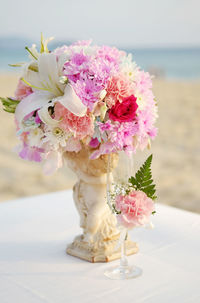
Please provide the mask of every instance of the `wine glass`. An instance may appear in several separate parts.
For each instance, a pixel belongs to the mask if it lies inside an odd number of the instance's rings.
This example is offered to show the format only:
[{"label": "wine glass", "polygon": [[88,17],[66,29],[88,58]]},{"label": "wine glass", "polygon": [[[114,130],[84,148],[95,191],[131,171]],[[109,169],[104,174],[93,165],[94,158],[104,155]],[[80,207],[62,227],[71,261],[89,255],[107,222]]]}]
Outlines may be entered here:
[{"label": "wine glass", "polygon": [[[128,180],[133,174],[134,167],[133,166],[133,152],[128,155],[124,152],[118,152],[118,161],[116,167],[111,169],[110,162],[110,155],[108,155],[107,183],[107,201],[109,206],[112,211],[116,216],[116,218],[120,214],[116,208],[116,197],[119,195],[125,195],[129,189],[129,185]],[[128,235],[128,229],[124,226],[118,222],[120,233],[119,245],[121,246],[121,253],[120,264],[116,266],[112,266],[105,271],[105,276],[111,279],[118,279],[118,280],[135,278],[141,275],[143,270],[138,267],[134,266],[129,266],[126,254],[126,242]]]}]

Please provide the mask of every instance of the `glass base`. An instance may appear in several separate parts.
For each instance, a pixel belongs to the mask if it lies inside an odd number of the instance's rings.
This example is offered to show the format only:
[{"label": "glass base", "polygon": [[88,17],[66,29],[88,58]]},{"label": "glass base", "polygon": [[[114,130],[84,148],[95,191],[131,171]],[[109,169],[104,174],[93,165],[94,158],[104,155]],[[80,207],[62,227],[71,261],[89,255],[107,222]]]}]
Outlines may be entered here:
[{"label": "glass base", "polygon": [[129,279],[135,278],[141,275],[142,273],[142,269],[138,267],[134,266],[115,266],[110,268],[104,272],[104,275],[109,278],[112,279],[120,280]]}]

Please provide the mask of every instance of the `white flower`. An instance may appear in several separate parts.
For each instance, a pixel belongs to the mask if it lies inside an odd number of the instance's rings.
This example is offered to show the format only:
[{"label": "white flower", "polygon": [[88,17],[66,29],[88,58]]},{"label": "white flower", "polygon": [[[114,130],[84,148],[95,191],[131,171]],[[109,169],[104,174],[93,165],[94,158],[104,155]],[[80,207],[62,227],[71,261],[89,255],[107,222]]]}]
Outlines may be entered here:
[{"label": "white flower", "polygon": [[130,54],[127,56],[122,57],[120,67],[120,71],[126,75],[126,76],[130,78],[131,81],[134,81],[138,70],[138,68],[135,62],[132,61],[132,54]]},{"label": "white flower", "polygon": [[42,140],[43,143],[48,143],[51,147],[51,149],[55,150],[59,150],[58,149],[66,146],[67,141],[71,135],[71,134],[66,132],[61,128],[57,126],[55,127],[46,126],[45,129],[45,136]]},{"label": "white flower", "polygon": [[30,48],[29,49],[33,55],[29,54],[29,57],[32,61],[33,59],[33,57],[34,55],[36,59],[37,58],[38,58],[40,54],[37,50],[36,45],[37,44],[32,44],[32,47]]},{"label": "white flower", "polygon": [[40,128],[36,128],[29,131],[28,138],[30,147],[31,146],[35,146],[39,148],[41,147],[43,143],[42,141],[42,137],[44,137],[44,133]]},{"label": "white flower", "polygon": [[[37,61],[34,61],[34,63],[37,62],[37,64],[38,72],[29,69],[25,69],[22,78],[25,82],[26,83],[31,86],[34,91],[37,90],[42,90],[48,92],[54,96],[54,97],[63,95],[64,87],[64,85],[59,82],[59,72],[58,63],[56,57],[56,55],[52,53],[42,53],[38,55]],[[33,62],[33,60],[30,64],[30,66]]]},{"label": "white flower", "polygon": [[136,90],[135,94],[134,94],[137,99],[137,103],[138,107],[140,110],[144,110],[145,106],[146,107],[148,100],[145,100],[145,96],[137,91]]},{"label": "white flower", "polygon": [[51,151],[46,154],[46,159],[43,166],[43,170],[44,174],[49,175],[55,173],[59,168],[63,166],[63,159],[62,152],[60,151]]}]

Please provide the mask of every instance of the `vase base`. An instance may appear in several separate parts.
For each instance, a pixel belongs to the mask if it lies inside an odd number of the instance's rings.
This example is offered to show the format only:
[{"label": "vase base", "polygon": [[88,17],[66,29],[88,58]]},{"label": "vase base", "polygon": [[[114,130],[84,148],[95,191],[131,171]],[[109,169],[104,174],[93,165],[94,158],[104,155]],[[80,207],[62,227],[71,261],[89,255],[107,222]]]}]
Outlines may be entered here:
[{"label": "vase base", "polygon": [[[92,263],[101,262],[109,262],[118,259],[120,259],[121,253],[120,249],[116,250],[117,241],[115,240],[106,241],[105,245],[105,248],[97,249],[96,249],[88,243],[84,241],[83,240],[82,236],[78,236],[74,241],[74,242],[69,245],[68,246],[66,250],[67,254],[71,255],[90,262]],[[138,252],[138,247],[136,243],[129,240],[128,240],[126,244],[126,255],[130,255],[134,254]]]}]

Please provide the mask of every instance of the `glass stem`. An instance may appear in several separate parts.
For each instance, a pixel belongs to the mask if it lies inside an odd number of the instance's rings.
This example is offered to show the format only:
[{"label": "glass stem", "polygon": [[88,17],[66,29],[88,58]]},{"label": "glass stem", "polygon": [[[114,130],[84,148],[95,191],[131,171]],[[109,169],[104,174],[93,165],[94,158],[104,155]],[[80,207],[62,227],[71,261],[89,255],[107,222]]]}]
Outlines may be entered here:
[{"label": "glass stem", "polygon": [[128,264],[128,261],[126,255],[126,243],[127,233],[126,236],[121,245],[121,253],[120,264],[120,268],[127,268]]}]

